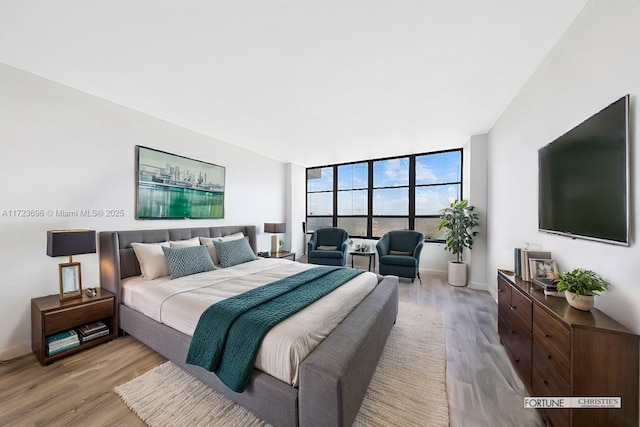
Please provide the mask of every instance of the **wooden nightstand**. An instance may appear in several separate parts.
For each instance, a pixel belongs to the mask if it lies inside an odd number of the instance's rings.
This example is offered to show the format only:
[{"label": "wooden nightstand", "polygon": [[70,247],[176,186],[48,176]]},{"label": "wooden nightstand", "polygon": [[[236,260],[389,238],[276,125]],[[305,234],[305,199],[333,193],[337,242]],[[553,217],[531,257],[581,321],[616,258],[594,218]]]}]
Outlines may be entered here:
[{"label": "wooden nightstand", "polygon": [[283,251],[279,251],[277,252],[272,252],[268,255],[270,256],[263,255],[266,253],[264,252],[258,252],[258,256],[262,257],[271,258],[287,258],[292,260],[295,261],[295,252]]},{"label": "wooden nightstand", "polygon": [[[83,293],[82,298],[78,298],[60,301],[58,294],[32,299],[31,304],[32,349],[41,364],[45,365],[68,355],[116,338],[118,329],[117,322],[115,296],[111,293],[98,288],[96,297],[90,297]],[[46,340],[48,336],[73,329],[96,321],[103,321],[109,329],[109,334],[82,343],[78,346],[50,356],[47,353]]]},{"label": "wooden nightstand", "polygon": [[271,257],[276,258],[287,258],[292,260],[295,261],[295,252],[283,251],[277,251],[279,252],[271,253]]}]

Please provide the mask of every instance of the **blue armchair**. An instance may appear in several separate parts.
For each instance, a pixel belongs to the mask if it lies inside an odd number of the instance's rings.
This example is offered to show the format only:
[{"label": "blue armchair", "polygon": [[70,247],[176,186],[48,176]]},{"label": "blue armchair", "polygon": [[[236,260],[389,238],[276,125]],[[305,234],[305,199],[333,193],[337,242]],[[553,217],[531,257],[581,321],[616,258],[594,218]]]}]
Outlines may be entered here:
[{"label": "blue armchair", "polygon": [[408,278],[412,278],[412,283],[417,276],[420,280],[419,271],[420,256],[424,243],[424,235],[420,232],[408,230],[402,230],[398,231],[391,231],[382,236],[376,245],[376,247],[379,257],[379,273],[382,275],[393,275]]},{"label": "blue armchair", "polygon": [[346,262],[349,236],[345,230],[338,228],[323,228],[315,231],[307,244],[308,247],[307,256],[308,263],[313,264],[327,265],[344,266]]}]

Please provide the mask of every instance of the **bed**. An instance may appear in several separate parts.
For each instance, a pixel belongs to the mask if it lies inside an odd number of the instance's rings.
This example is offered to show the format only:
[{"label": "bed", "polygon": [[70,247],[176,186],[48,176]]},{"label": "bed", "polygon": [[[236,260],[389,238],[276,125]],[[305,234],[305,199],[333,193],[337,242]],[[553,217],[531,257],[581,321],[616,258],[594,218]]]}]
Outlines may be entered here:
[{"label": "bed", "polygon": [[199,379],[212,388],[228,397],[274,426],[352,426],[396,317],[398,308],[397,278],[393,276],[377,277],[377,285],[299,365],[294,386],[258,369],[253,369],[247,388],[241,393],[236,393],[224,385],[216,375],[200,367],[185,363],[192,336],[157,321],[128,306],[125,302],[123,284],[142,273],[131,243],[156,243],[168,241],[182,241],[198,237],[212,238],[226,236],[241,232],[247,238],[253,252],[257,254],[256,227],[250,225],[150,230],[135,230],[100,232],[99,239],[100,275],[101,287],[116,294],[119,328],[139,340]]}]

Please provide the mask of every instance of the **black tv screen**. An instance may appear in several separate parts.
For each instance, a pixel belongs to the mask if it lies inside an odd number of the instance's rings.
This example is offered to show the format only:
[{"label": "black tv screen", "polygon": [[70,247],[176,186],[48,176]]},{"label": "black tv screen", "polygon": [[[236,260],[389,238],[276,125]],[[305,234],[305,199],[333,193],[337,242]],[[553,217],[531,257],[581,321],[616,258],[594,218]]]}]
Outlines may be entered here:
[{"label": "black tv screen", "polygon": [[539,150],[539,171],[538,208],[539,230],[564,235],[622,245],[629,245],[629,96],[626,95]]}]

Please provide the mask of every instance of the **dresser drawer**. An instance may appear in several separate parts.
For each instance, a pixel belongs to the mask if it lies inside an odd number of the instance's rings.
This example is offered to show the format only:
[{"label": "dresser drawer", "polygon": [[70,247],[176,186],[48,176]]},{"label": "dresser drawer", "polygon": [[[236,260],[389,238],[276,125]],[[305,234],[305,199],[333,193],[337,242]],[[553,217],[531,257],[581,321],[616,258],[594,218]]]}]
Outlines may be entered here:
[{"label": "dresser drawer", "polygon": [[498,325],[499,329],[505,331],[504,335],[501,334],[502,341],[517,371],[526,387],[531,388],[531,368],[532,364],[531,341],[531,334],[522,328],[519,322],[515,322],[516,328],[511,327],[505,323],[503,319],[499,316]]},{"label": "dresser drawer", "polygon": [[512,290],[512,286],[499,276],[498,281],[498,300],[499,310],[506,309],[504,310],[510,309],[511,301]]},{"label": "dresser drawer", "polygon": [[[555,371],[543,356],[539,349],[534,344],[533,355],[532,390],[535,397],[570,397],[570,387]],[[570,419],[570,409],[544,409],[545,417],[549,419],[553,427],[564,426],[568,426]]]},{"label": "dresser drawer", "polygon": [[[516,290],[512,290],[511,301],[511,317],[517,319],[522,325],[526,327],[529,333],[531,333],[532,315],[532,302],[526,297]],[[509,318],[506,318],[510,325],[513,321]]]},{"label": "dresser drawer", "polygon": [[44,313],[44,336],[59,332],[71,329],[81,324],[87,323],[103,319],[114,315],[114,298],[105,299],[85,304],[81,306],[74,306]]},{"label": "dresser drawer", "polygon": [[564,380],[557,370],[554,365],[538,347],[534,344],[533,349],[533,391],[536,396],[541,396],[564,397],[570,396],[570,386],[568,382]]},{"label": "dresser drawer", "polygon": [[534,346],[537,346],[543,356],[562,377],[565,381],[570,382],[570,331],[560,323],[554,319],[540,307],[535,306],[533,309],[533,334]]}]

